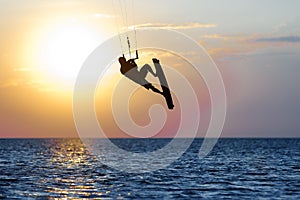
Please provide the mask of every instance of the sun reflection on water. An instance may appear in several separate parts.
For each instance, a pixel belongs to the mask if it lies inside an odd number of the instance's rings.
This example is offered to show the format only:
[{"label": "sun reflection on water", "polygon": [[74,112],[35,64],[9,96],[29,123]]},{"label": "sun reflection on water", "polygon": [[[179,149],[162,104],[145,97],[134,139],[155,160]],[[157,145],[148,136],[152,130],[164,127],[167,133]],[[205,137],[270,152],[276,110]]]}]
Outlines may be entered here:
[{"label": "sun reflection on water", "polygon": [[[47,187],[47,192],[51,193],[58,197],[72,197],[72,199],[81,198],[91,198],[104,197],[111,193],[110,189],[114,185],[110,185],[102,184],[108,182],[109,177],[103,173],[101,173],[101,168],[103,168],[96,160],[89,152],[84,146],[79,139],[60,139],[58,140],[52,140],[49,151],[51,155],[51,163],[53,174],[50,175],[52,180],[54,175],[54,180],[55,184]],[[47,180],[42,180],[42,182],[47,182]],[[77,175],[81,173],[81,176]]]}]

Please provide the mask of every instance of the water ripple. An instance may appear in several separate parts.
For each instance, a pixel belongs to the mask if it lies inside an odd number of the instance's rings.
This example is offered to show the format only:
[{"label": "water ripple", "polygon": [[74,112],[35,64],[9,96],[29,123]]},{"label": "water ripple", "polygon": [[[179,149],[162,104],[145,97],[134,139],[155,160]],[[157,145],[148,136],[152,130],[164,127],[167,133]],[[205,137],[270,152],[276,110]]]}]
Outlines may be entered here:
[{"label": "water ripple", "polygon": [[[221,139],[209,156],[200,161],[197,154],[201,143],[200,139],[196,140],[188,151],[178,160],[165,169],[143,174],[128,174],[114,170],[102,164],[93,156],[87,150],[82,144],[80,140],[74,139],[1,139],[0,144],[0,199],[10,199],[63,198],[80,199],[84,198],[121,199],[162,199],[188,199],[195,198],[214,199],[218,198],[251,199],[263,198],[282,199],[300,199],[300,151],[299,147],[300,139]],[[113,142],[125,149],[135,152],[153,151],[153,149],[167,144],[169,140],[163,139],[120,139]]]}]

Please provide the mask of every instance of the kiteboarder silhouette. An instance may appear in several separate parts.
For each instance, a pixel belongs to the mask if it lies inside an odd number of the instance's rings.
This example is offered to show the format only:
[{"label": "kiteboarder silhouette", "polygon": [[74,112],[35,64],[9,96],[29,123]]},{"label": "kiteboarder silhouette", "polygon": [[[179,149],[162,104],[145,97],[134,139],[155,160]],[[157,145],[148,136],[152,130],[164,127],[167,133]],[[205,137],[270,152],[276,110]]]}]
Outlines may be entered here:
[{"label": "kiteboarder silhouette", "polygon": [[[125,76],[131,80],[144,87],[149,90],[150,89],[154,92],[163,95],[166,100],[169,109],[173,109],[174,107],[171,95],[166,78],[160,64],[158,59],[154,58],[152,59],[155,66],[156,72],[157,73],[154,73],[150,65],[148,64],[143,65],[139,71],[138,67],[134,60],[138,58],[138,57],[134,59],[125,60],[127,59],[123,56],[118,59],[121,66],[120,68],[120,72]],[[152,74],[154,77],[158,77],[162,90],[163,91],[161,91],[156,88],[150,83],[145,79],[148,73]]]},{"label": "kiteboarder silhouette", "polygon": [[126,58],[124,57],[120,57],[119,60],[119,62],[121,66],[120,70],[123,75],[135,82],[141,85],[147,89],[151,89],[152,91],[163,95],[163,93],[156,88],[150,83],[145,79],[149,71],[154,77],[158,77],[157,76],[153,71],[150,65],[146,64],[144,66],[143,65],[139,71],[138,68],[138,67],[134,60],[136,59],[130,59],[126,61]]},{"label": "kiteboarder silhouette", "polygon": [[[120,19],[123,19],[123,26],[128,28],[128,32],[121,33],[118,24],[117,18],[115,18],[117,27],[120,45],[121,51],[123,56],[118,59],[121,66],[120,70],[122,74],[131,80],[149,90],[149,89],[156,93],[163,95],[166,101],[167,105],[169,109],[173,109],[174,107],[172,98],[167,81],[166,77],[164,73],[160,64],[159,60],[155,58],[152,59],[155,67],[155,74],[149,64],[143,65],[139,70],[135,61],[138,57],[137,41],[137,33],[134,25],[132,31],[131,29],[132,34],[130,36],[129,33],[129,26],[127,18],[127,10],[128,12],[127,6],[119,2],[120,6],[120,12],[115,15],[121,14]],[[161,91],[155,87],[149,82],[145,79],[148,73],[152,74],[153,76],[158,78],[162,91]],[[136,58],[132,58],[131,51],[131,40],[135,41],[136,54]],[[126,60],[124,52],[130,53],[129,54],[130,59]],[[127,40],[127,47],[128,47],[125,51],[123,45]]]}]

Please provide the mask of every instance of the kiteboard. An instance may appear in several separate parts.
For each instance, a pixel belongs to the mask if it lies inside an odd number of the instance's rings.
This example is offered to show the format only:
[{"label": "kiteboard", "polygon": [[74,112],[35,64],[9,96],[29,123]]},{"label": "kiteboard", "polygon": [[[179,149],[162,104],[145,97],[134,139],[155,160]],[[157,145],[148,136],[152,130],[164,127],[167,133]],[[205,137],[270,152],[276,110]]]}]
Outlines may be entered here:
[{"label": "kiteboard", "polygon": [[174,106],[171,94],[166,77],[163,71],[158,59],[154,58],[152,60],[154,64],[156,70],[156,74],[159,80],[163,93],[163,95],[166,101],[167,105],[169,109],[173,109],[174,107]]}]

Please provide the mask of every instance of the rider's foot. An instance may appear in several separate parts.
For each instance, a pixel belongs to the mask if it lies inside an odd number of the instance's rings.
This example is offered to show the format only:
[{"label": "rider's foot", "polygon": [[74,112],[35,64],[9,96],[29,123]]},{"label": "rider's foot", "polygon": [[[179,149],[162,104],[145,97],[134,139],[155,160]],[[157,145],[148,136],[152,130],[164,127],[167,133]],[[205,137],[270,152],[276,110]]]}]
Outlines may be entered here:
[{"label": "rider's foot", "polygon": [[152,59],[154,63],[159,63],[159,60],[155,58]]}]

